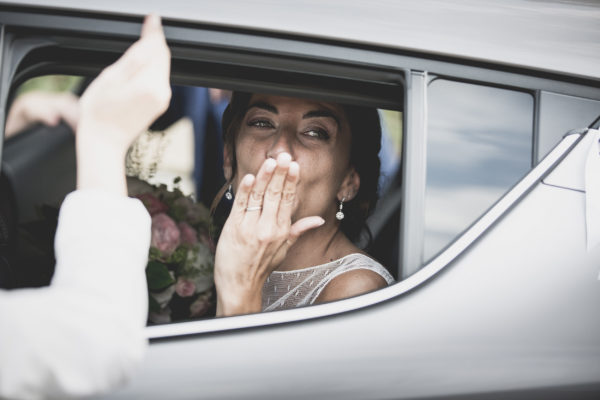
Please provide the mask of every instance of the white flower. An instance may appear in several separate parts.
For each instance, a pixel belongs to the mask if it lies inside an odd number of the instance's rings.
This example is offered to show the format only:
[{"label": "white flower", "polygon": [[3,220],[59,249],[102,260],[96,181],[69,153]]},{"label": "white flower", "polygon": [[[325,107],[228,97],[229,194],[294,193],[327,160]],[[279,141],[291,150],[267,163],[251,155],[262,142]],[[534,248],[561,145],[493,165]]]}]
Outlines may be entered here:
[{"label": "white flower", "polygon": [[168,306],[166,308],[157,313],[158,312],[150,312],[149,315],[149,320],[153,323],[159,324],[172,322],[171,321],[171,310]]},{"label": "white flower", "polygon": [[[156,293],[151,293],[152,297],[157,301],[160,306],[161,309],[165,308],[165,307],[172,298],[174,293],[175,293],[175,285],[170,285],[170,286],[163,290],[163,291]],[[170,272],[173,277],[174,273]]]},{"label": "white flower", "polygon": [[185,268],[188,273],[188,278],[196,287],[196,293],[204,292],[213,286],[213,275],[214,257],[208,248],[203,244],[199,243],[188,251]]}]

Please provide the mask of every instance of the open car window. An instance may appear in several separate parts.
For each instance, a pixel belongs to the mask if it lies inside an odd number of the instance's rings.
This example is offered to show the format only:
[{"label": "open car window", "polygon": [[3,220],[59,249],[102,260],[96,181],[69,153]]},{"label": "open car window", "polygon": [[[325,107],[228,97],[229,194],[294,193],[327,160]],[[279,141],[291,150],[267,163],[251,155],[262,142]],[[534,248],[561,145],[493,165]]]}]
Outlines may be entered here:
[{"label": "open car window", "polygon": [[[225,179],[223,173],[223,143],[221,124],[222,114],[231,97],[230,90],[174,84],[171,106],[134,144],[128,153],[126,162],[130,196],[140,198],[153,218],[153,236],[146,273],[150,301],[149,324],[155,324],[215,317],[216,297],[213,276],[215,245],[231,203],[221,195]],[[37,259],[24,257],[25,251],[14,252],[13,265],[18,277],[13,277],[14,286],[48,285],[53,271],[53,234],[60,203],[69,191],[74,190],[74,135],[62,124],[51,126],[37,122],[8,140],[5,150],[5,171],[13,187],[9,192],[17,194],[20,219],[15,220],[17,243],[31,242],[28,247],[36,249]],[[399,174],[402,134],[402,112],[380,109],[378,113],[382,129],[381,151],[382,172],[378,185],[383,193],[393,187]],[[47,93],[46,88],[53,85],[64,91],[77,91],[78,87],[92,79],[53,75],[26,80],[15,92],[13,105],[27,93]],[[154,229],[162,229],[163,224],[171,224],[178,233],[177,244],[154,237]],[[17,153],[25,151],[34,154],[25,166],[19,166]],[[397,260],[397,254],[391,256],[388,248],[378,256],[379,246],[372,255],[377,259]],[[363,246],[372,246],[373,238],[366,230],[360,241]],[[208,211],[216,196],[222,197],[214,215]],[[394,240],[391,234],[379,234],[376,239],[383,243]],[[37,102],[34,107],[50,108],[55,98],[49,97],[47,103]],[[55,143],[53,152],[49,152],[46,141],[50,138]],[[399,222],[396,218],[392,232],[397,235]],[[52,181],[52,191],[41,183],[45,181]],[[394,265],[385,265],[393,275],[397,269]],[[27,141],[28,149],[17,145],[21,141]],[[27,268],[27,263],[41,267],[37,269]]]}]

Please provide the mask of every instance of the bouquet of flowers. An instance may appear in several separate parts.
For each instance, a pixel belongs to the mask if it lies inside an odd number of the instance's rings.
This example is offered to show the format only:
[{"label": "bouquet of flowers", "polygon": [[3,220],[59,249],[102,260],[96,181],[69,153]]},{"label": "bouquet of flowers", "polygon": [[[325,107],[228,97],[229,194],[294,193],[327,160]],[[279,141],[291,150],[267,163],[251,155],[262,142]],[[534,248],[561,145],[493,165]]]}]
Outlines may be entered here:
[{"label": "bouquet of flowers", "polygon": [[209,235],[209,228],[211,223],[210,214],[205,206],[184,195],[177,187],[178,178],[174,180],[175,188],[170,191],[166,185],[153,186],[142,180],[135,178],[128,178],[129,195],[141,200],[152,217],[152,236],[146,273],[149,292],[149,314],[148,318],[150,323],[162,323],[206,316],[214,309],[212,301],[214,283],[213,274],[215,246]]}]

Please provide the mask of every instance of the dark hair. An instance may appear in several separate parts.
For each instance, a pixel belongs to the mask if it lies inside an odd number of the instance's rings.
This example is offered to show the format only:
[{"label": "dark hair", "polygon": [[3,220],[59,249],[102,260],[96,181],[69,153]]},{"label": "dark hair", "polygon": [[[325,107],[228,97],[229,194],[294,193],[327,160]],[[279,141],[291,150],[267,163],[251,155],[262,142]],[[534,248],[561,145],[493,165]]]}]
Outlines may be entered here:
[{"label": "dark hair", "polygon": [[[341,230],[352,242],[357,240],[362,230],[366,225],[366,220],[375,207],[378,197],[378,184],[380,172],[380,161],[378,156],[381,144],[381,129],[379,115],[376,109],[366,107],[347,105],[342,105],[350,127],[351,137],[350,165],[354,167],[360,178],[360,187],[358,192],[352,200],[345,203],[343,210],[345,216],[341,223]],[[235,157],[235,138],[253,94],[242,92],[234,92],[222,118],[223,136],[224,145],[231,150],[232,158],[231,168],[234,174],[236,170],[237,164]],[[224,189],[219,193],[222,195]]]}]

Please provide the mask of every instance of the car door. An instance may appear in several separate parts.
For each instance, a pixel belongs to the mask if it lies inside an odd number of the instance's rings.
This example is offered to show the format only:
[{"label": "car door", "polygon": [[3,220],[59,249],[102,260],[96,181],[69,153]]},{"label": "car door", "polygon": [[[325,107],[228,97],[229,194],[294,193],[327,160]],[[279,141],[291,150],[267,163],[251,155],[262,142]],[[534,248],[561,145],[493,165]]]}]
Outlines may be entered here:
[{"label": "car door", "polygon": [[[566,73],[550,76],[535,70],[486,63],[482,65],[456,57],[436,57],[424,52],[399,52],[386,48],[247,29],[238,29],[166,19],[166,34],[173,53],[173,79],[176,83],[304,96],[398,110],[403,114],[402,170],[388,210],[378,209],[379,215],[395,215],[395,229],[381,229],[376,237],[384,248],[397,246],[394,267],[401,281],[385,289],[337,302],[290,310],[147,327],[150,348],[143,366],[129,385],[107,396],[111,398],[373,398],[532,397],[563,393],[582,398],[600,392],[600,333],[598,273],[599,247],[586,248],[586,201],[585,165],[598,136],[594,129],[574,133],[562,139],[544,159],[540,137],[547,135],[540,118],[553,111],[546,98],[563,96],[577,104],[591,104],[588,114],[567,124],[571,127],[587,126],[595,117],[600,94],[597,78],[575,78]],[[51,72],[71,72],[93,75],[125,49],[139,31],[139,18],[102,13],[25,8],[5,8],[0,13],[3,29],[2,110],[6,107],[11,91],[31,75]],[[500,104],[529,110],[518,118],[529,129],[502,130],[500,134],[477,136],[483,125],[467,127],[476,134],[449,143],[449,129],[432,130],[452,102],[442,91],[467,99],[469,89],[479,93],[472,98],[497,104],[496,111],[507,112]],[[465,149],[471,140],[502,147],[493,167],[483,163],[482,170],[500,174],[493,193],[464,195],[446,204],[440,202],[458,192],[464,182],[464,169],[439,179],[427,174],[461,161],[466,171],[478,168],[476,161],[490,161],[480,147]],[[438,241],[430,241],[446,214],[438,215],[441,207],[458,216]],[[483,174],[466,183],[478,190],[496,175]],[[451,211],[457,203],[466,203],[468,212]],[[444,156],[456,152],[463,155],[454,160]],[[461,112],[460,107],[445,117],[455,117]],[[506,96],[504,104],[493,101]],[[514,147],[506,149],[507,138]]]}]

